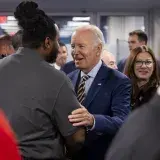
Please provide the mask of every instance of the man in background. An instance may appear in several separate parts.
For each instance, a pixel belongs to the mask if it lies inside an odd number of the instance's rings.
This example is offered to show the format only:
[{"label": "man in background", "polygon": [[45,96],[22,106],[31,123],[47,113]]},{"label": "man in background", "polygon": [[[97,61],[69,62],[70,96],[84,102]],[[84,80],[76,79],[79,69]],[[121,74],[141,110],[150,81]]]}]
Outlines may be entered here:
[{"label": "man in background", "polygon": [[[144,45],[147,45],[148,38],[146,33],[141,30],[135,30],[129,33],[128,43],[128,46],[130,51],[136,48],[137,47]],[[118,69],[121,73],[122,72],[124,71],[124,67],[126,63],[127,59],[127,58],[123,59],[118,63]]]},{"label": "man in background", "polygon": [[116,61],[114,55],[106,50],[105,49],[102,53],[101,58],[104,63],[109,67],[115,69],[117,69],[117,66]]},{"label": "man in background", "polygon": [[12,40],[11,36],[7,34],[4,34],[0,36],[0,59],[1,59],[9,55],[14,53],[15,51],[12,45]]},{"label": "man in background", "polygon": [[61,42],[59,42],[59,47],[60,45],[58,53],[56,60],[56,62],[52,64],[51,65],[55,67],[57,70],[60,70],[62,66],[64,66],[66,64],[68,52],[67,54],[67,48],[65,44]]}]

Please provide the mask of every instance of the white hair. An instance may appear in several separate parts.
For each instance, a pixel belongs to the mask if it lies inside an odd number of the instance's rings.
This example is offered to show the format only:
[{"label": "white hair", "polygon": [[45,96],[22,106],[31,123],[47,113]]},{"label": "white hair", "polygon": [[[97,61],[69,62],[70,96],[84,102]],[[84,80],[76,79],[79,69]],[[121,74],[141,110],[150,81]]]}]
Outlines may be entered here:
[{"label": "white hair", "polygon": [[93,25],[83,25],[79,27],[78,27],[75,32],[73,32],[74,35],[76,31],[81,30],[88,30],[92,32],[95,36],[95,38],[96,44],[101,43],[103,48],[104,46],[104,37],[102,32],[97,26]]}]

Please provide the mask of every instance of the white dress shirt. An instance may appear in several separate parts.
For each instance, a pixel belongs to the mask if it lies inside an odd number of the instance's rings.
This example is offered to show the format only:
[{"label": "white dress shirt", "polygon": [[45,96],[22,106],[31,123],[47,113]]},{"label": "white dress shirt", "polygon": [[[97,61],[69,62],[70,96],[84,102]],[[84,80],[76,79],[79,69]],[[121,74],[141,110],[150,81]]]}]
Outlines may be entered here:
[{"label": "white dress shirt", "polygon": [[[96,65],[87,75],[91,76],[90,77],[85,83],[85,94],[87,95],[88,92],[92,84],[92,83],[94,80],[102,64],[102,63],[101,59]],[[81,77],[87,74],[85,74],[85,73],[81,71]]]},{"label": "white dress shirt", "polygon": [[55,63],[50,63],[50,65],[55,67],[55,69],[60,70],[62,68]]},{"label": "white dress shirt", "polygon": [[[90,77],[87,81],[86,79],[85,86],[85,94],[87,95],[88,92],[92,84],[92,83],[94,80],[102,64],[102,63],[101,59],[96,65],[87,75],[91,76]],[[93,126],[91,128],[87,127],[88,130],[93,130],[95,127],[95,122],[96,124],[95,119],[95,117],[94,119]],[[81,71],[81,77],[87,74],[85,74],[85,73]]]}]

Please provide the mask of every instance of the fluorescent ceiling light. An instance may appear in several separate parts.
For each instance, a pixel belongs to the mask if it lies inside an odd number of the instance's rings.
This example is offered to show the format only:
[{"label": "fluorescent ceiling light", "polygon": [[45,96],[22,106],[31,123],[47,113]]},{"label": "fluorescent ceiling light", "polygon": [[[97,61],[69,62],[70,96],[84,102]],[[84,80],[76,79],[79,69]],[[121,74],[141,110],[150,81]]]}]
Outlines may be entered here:
[{"label": "fluorescent ceiling light", "polygon": [[72,20],[75,21],[90,21],[90,17],[73,17]]},{"label": "fluorescent ceiling light", "polygon": [[15,17],[13,16],[8,16],[7,19],[9,21],[16,21]]},{"label": "fluorescent ceiling light", "polygon": [[69,26],[74,27],[75,25],[75,27],[83,25],[88,25],[90,23],[88,22],[78,22],[68,21],[67,24],[68,27],[71,27]]}]

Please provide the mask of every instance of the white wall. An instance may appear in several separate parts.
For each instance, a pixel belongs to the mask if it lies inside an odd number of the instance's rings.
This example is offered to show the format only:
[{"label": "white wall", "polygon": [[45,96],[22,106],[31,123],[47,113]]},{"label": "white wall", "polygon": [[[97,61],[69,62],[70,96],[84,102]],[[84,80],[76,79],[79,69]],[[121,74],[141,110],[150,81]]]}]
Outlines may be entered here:
[{"label": "white wall", "polygon": [[159,60],[160,58],[160,11],[153,11],[153,25],[152,23],[153,27],[153,32],[151,36],[152,36],[153,49],[155,53],[155,54]]},{"label": "white wall", "polygon": [[[127,40],[128,42],[128,33],[136,29],[144,29],[144,17],[140,16],[110,16],[108,19],[107,27],[108,37],[107,49],[115,55],[118,60],[128,56],[129,54],[128,45]],[[118,40],[118,45],[117,42],[117,38]]]}]

